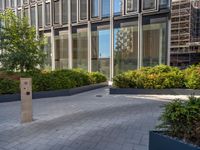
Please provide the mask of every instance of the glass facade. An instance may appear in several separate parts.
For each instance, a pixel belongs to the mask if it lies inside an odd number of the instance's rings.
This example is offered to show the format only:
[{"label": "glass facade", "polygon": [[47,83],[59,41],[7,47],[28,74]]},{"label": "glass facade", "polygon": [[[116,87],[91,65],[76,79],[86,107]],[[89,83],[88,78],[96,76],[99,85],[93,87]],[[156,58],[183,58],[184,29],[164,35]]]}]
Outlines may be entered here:
[{"label": "glass facade", "polygon": [[167,34],[167,22],[168,18],[166,17],[157,18],[151,17],[146,17],[144,18],[143,19],[143,66],[154,66],[160,64],[166,64],[167,62],[167,45],[168,43],[166,42],[168,37]]},{"label": "glass facade", "polygon": [[108,0],[101,0],[101,10],[102,14],[101,15],[103,18],[111,16],[110,15],[110,1]]},{"label": "glass facade", "polygon": [[98,18],[100,16],[99,11],[100,13],[99,8],[99,3],[100,5],[99,0],[91,0],[91,18]]},{"label": "glass facade", "polygon": [[138,63],[138,22],[137,20],[133,21],[135,20],[129,22],[123,23],[125,22],[116,23],[115,26],[116,26],[114,30],[114,74],[118,74],[122,72],[130,70],[137,69]]},{"label": "glass facade", "polygon": [[55,69],[68,69],[68,34],[66,33],[61,33],[60,35],[56,36],[55,37]]},{"label": "glass facade", "polygon": [[44,51],[46,55],[45,64],[45,69],[50,70],[51,70],[52,66],[51,68],[52,64],[52,52],[51,51],[52,47],[51,42],[51,38],[50,34],[46,34],[44,35],[45,37],[46,43],[47,43],[44,47]]},{"label": "glass facade", "polygon": [[68,1],[66,0],[62,0],[62,22],[63,24],[67,24],[68,22]]},{"label": "glass facade", "polygon": [[[45,64],[45,68],[57,69],[80,68],[89,71],[98,71],[104,73],[110,81],[113,76],[125,71],[140,68],[143,66],[153,66],[159,64],[169,64],[169,45],[170,43],[168,35],[169,31],[170,13],[170,0],[86,0],[21,0],[0,0],[0,11],[9,7],[14,7],[17,5],[16,11],[18,16],[30,16],[29,21],[31,25],[36,27],[37,34],[46,36],[48,45],[43,48],[47,56]],[[113,12],[109,11],[112,7]]]},{"label": "glass facade", "polygon": [[31,16],[31,25],[34,26],[36,25],[36,20],[35,7],[31,7],[30,18]]},{"label": "glass facade", "polygon": [[92,54],[91,58],[92,66],[92,71],[96,72],[97,71],[102,73],[106,75],[108,79],[110,76],[110,53],[111,55],[110,46],[110,30],[106,28],[99,28],[101,29],[96,29],[93,31],[92,32]]},{"label": "glass facade", "polygon": [[83,28],[84,29],[80,28],[82,29],[75,29],[74,33],[72,33],[72,38],[73,42],[72,40],[73,47],[72,52],[73,68],[80,68],[86,70],[88,70],[88,38],[87,29]]},{"label": "glass facade", "polygon": [[48,26],[50,25],[50,3],[46,3],[45,6],[45,25]]}]

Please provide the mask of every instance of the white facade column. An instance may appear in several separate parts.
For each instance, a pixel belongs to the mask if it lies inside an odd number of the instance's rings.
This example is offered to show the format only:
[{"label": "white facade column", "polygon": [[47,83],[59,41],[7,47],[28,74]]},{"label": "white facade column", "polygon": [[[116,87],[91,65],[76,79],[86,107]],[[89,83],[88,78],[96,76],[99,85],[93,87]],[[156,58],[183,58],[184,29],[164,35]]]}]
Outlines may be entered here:
[{"label": "white facade column", "polygon": [[92,55],[91,49],[92,51],[91,46],[91,23],[92,22],[88,21],[88,71],[91,72],[92,70],[91,64],[92,66],[91,57],[91,53]]},{"label": "white facade column", "polygon": [[143,32],[142,19],[142,15],[140,12],[138,15],[138,69],[140,69],[143,65]]},{"label": "white facade column", "polygon": [[52,70],[55,70],[55,38],[54,29],[55,28],[51,27],[51,51],[52,65]]},{"label": "white facade column", "polygon": [[114,75],[114,60],[113,56],[114,42],[114,30],[113,26],[114,28],[113,21],[114,23],[113,18],[113,14],[114,10],[113,5],[113,0],[110,0],[110,80],[111,82]]},{"label": "white facade column", "polygon": [[69,69],[72,69],[73,65],[72,64],[73,59],[72,61],[72,33],[71,18],[71,0],[68,0],[68,53],[69,63],[68,61],[69,65]]},{"label": "white facade column", "polygon": [[167,47],[168,45],[167,50],[167,65],[171,66],[170,65],[171,59],[170,53],[171,55],[171,21],[169,18],[168,25],[168,43]]}]

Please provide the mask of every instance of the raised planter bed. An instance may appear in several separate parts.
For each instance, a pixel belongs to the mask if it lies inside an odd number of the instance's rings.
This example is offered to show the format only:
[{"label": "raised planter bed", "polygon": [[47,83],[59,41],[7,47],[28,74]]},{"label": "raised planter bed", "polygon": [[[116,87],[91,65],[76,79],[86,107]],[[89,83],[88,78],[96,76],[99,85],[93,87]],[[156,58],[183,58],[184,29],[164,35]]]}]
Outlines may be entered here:
[{"label": "raised planter bed", "polygon": [[[47,98],[52,97],[69,96],[80,93],[96,89],[104,87],[108,86],[107,85],[107,83],[99,83],[101,84],[96,84],[84,86],[70,89],[57,90],[51,91],[45,91],[37,92],[33,92],[33,99]],[[0,103],[6,102],[19,101],[20,99],[20,94],[8,94],[6,95],[0,95]]]},{"label": "raised planter bed", "polygon": [[150,131],[149,144],[149,150],[200,150],[200,147],[195,147],[194,145],[185,143],[179,140],[163,135],[162,132]]},{"label": "raised planter bed", "polygon": [[111,87],[110,90],[110,94],[135,94],[146,95],[144,94],[153,95],[192,95],[192,94],[196,95],[200,95],[200,90],[184,89],[142,89],[126,88],[115,88]]}]

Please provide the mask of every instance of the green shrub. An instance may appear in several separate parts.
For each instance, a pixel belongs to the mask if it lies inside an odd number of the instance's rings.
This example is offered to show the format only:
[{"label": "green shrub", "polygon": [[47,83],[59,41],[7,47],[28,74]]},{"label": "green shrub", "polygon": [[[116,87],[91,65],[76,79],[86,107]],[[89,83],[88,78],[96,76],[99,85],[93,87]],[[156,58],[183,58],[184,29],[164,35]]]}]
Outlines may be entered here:
[{"label": "green shrub", "polygon": [[174,88],[183,88],[184,86],[184,75],[182,71],[175,67],[172,67],[164,65],[158,65],[160,66],[150,67],[144,67],[139,70],[131,71],[126,72],[118,75],[113,79],[114,83],[114,86],[121,88],[138,88],[155,89]]},{"label": "green shrub", "polygon": [[193,96],[191,96],[188,101],[183,101],[179,99],[176,100],[167,104],[161,117],[161,121],[162,121],[161,125],[158,126],[158,128],[163,129],[171,136],[179,138],[195,144],[200,145],[200,98],[197,98]]},{"label": "green shrub", "polygon": [[106,80],[106,76],[99,72],[91,72],[93,73],[89,73],[89,75],[91,83],[95,84],[98,83],[106,82],[107,78]]},{"label": "green shrub", "polygon": [[188,68],[184,71],[185,77],[185,82],[186,80],[185,84],[187,88],[194,89],[200,89],[200,66],[192,66]]},{"label": "green shrub", "polygon": [[5,79],[0,79],[0,94],[11,94],[19,92],[19,80],[15,80]]},{"label": "green shrub", "polygon": [[64,89],[74,88],[97,83],[104,82],[106,81],[106,77],[102,74],[97,72],[95,73],[89,73],[83,70],[79,69],[74,69],[70,70],[61,70],[48,72],[34,71],[23,73],[10,73],[0,72],[0,94],[10,94],[19,92],[19,81],[20,77],[28,77],[32,78],[32,87],[34,92],[41,91],[46,91]]},{"label": "green shrub", "polygon": [[136,73],[138,72],[134,71],[127,71],[129,72],[125,72],[114,77],[113,80],[114,86],[121,88],[134,88],[138,85],[136,83],[137,77],[136,79],[137,74]]}]

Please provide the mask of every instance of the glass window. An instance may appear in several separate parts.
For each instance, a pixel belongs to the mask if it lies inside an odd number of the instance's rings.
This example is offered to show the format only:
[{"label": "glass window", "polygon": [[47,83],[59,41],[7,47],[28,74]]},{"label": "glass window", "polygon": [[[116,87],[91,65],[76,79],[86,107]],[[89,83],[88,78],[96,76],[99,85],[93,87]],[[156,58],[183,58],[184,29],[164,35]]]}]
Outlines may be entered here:
[{"label": "glass window", "polygon": [[17,15],[20,19],[22,14],[21,11],[22,10],[19,10],[17,11]]},{"label": "glass window", "polygon": [[156,9],[156,0],[143,0],[143,10],[149,10]]},{"label": "glass window", "polygon": [[81,68],[85,70],[88,70],[88,42],[87,29],[78,29],[77,32],[72,34],[73,40],[73,68]]},{"label": "glass window", "polygon": [[66,33],[61,35],[55,36],[55,65],[56,69],[68,69],[68,34]]},{"label": "glass window", "polygon": [[46,26],[50,25],[50,3],[46,3],[45,6],[45,24]]},{"label": "glass window", "polygon": [[126,13],[137,12],[138,10],[138,0],[126,0]]},{"label": "glass window", "polygon": [[122,7],[123,3],[122,5],[122,0],[114,0],[114,15],[120,15],[122,13],[122,9],[123,5]]},{"label": "glass window", "polygon": [[5,0],[5,8],[8,8],[9,6],[9,0]]},{"label": "glass window", "polygon": [[60,11],[59,6],[59,1],[55,1],[54,4],[54,24],[59,24],[60,22],[60,12],[59,9]]},{"label": "glass window", "polygon": [[17,0],[17,6],[21,6],[21,0]]},{"label": "glass window", "polygon": [[52,69],[52,60],[51,45],[51,36],[49,35],[45,35],[45,37],[46,43],[44,47],[44,51],[46,55],[45,64],[44,62],[45,66],[45,69],[50,70]]},{"label": "glass window", "polygon": [[143,66],[154,66],[160,64],[167,64],[167,60],[168,38],[168,29],[167,25],[168,19],[167,17],[158,18],[154,18],[144,17],[143,20]]},{"label": "glass window", "polygon": [[101,7],[102,5],[102,17],[109,17],[110,15],[110,0],[103,0],[101,1],[102,3]]},{"label": "glass window", "polygon": [[34,26],[36,25],[36,20],[35,11],[35,7],[31,7],[31,25]]},{"label": "glass window", "polygon": [[24,11],[24,17],[28,17],[28,8],[25,8]]},{"label": "glass window", "polygon": [[72,0],[71,3],[71,15],[72,23],[78,22],[77,21],[77,0]]},{"label": "glass window", "polygon": [[3,1],[0,1],[0,11],[3,10]]},{"label": "glass window", "polygon": [[97,30],[92,31],[92,54],[91,58],[92,64],[92,71],[95,72],[97,71],[103,73],[108,79],[110,76],[110,30],[108,29],[103,29],[105,28]]},{"label": "glass window", "polygon": [[63,1],[62,6],[62,22],[63,24],[67,24],[68,22],[68,0],[63,0],[62,3]]},{"label": "glass window", "polygon": [[11,0],[11,7],[13,8],[15,5],[15,0]]},{"label": "glass window", "polygon": [[114,74],[116,75],[122,72],[130,70],[137,69],[138,61],[138,21],[133,21],[131,22],[121,23],[114,25],[117,26],[114,30]]},{"label": "glass window", "polygon": [[28,0],[23,0],[23,3],[26,4],[28,3]]},{"label": "glass window", "polygon": [[79,8],[80,8],[79,12],[80,20],[84,20],[87,19],[87,11],[88,13],[87,7],[88,3],[87,5],[87,0],[79,0]]},{"label": "glass window", "polygon": [[91,17],[94,18],[100,17],[99,16],[99,0],[91,0]]},{"label": "glass window", "polygon": [[165,8],[169,7],[169,0],[160,0],[160,8]]},{"label": "glass window", "polygon": [[38,25],[39,27],[43,27],[43,22],[42,15],[43,17],[42,9],[42,5],[38,5]]}]

